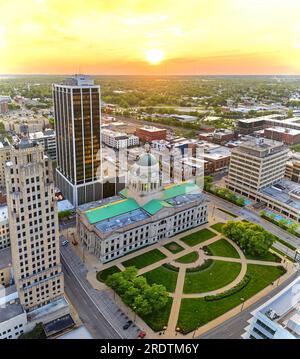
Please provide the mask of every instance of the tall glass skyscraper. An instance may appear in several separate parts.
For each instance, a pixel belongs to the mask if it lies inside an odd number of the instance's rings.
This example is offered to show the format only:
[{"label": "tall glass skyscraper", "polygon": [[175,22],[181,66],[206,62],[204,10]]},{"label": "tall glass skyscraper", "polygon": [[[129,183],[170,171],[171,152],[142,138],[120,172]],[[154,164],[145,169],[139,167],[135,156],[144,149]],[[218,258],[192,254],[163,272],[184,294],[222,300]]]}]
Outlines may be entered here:
[{"label": "tall glass skyscraper", "polygon": [[76,207],[81,204],[97,200],[103,198],[103,189],[101,183],[101,114],[100,86],[94,84],[94,82],[89,76],[83,75],[76,75],[71,78],[65,80],[63,84],[53,84],[53,92],[57,149],[57,184],[66,198]]}]

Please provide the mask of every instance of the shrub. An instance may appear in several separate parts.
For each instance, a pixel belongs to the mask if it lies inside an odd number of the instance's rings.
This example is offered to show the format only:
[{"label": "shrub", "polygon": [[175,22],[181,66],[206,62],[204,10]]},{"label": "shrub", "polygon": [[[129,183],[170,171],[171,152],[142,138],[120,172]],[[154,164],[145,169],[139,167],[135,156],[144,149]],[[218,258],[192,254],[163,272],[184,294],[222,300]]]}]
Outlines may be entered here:
[{"label": "shrub", "polygon": [[206,296],[203,298],[207,301],[215,301],[220,300],[224,298],[228,297],[240,291],[247,286],[251,279],[251,276],[247,275],[245,275],[241,282],[234,287],[225,292],[219,294],[214,296]]}]

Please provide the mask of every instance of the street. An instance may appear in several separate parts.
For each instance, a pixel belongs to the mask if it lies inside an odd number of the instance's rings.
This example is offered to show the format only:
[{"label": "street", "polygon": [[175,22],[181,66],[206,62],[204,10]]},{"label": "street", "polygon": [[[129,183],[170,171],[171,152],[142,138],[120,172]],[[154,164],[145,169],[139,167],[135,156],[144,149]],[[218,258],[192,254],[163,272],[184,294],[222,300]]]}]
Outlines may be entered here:
[{"label": "street", "polygon": [[[238,216],[242,216],[245,219],[262,226],[274,235],[284,240],[292,245],[296,247],[300,247],[300,239],[268,221],[261,218],[258,214],[251,210],[246,207],[239,207],[223,199],[209,193],[205,193],[207,197],[213,205],[217,208],[218,206],[225,209],[230,212]],[[231,219],[234,220],[234,218]]]},{"label": "street", "polygon": [[[105,290],[101,291],[94,290],[86,278],[87,271],[84,265],[69,245],[67,246],[61,246],[61,260],[65,277],[65,291],[78,313],[80,318],[84,324],[96,339],[131,339],[136,338],[140,330],[133,324],[128,330],[123,330],[123,325],[130,319],[122,312],[114,301]],[[61,241],[66,240],[62,236]]]}]

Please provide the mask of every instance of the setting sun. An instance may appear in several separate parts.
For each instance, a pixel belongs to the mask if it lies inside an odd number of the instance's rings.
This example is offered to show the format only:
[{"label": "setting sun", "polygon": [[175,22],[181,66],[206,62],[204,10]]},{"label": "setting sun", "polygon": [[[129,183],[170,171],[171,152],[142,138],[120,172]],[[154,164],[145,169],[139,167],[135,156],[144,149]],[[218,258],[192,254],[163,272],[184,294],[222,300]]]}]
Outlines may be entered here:
[{"label": "setting sun", "polygon": [[164,52],[162,50],[156,49],[153,49],[146,51],[146,58],[148,62],[154,65],[159,64],[164,58]]}]

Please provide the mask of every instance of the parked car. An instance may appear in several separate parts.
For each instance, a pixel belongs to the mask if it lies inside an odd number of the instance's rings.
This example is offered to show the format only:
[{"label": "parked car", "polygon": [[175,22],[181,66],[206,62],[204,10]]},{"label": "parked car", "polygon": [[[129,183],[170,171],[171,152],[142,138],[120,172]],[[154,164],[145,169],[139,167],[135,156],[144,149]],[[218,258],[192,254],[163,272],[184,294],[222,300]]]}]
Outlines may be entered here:
[{"label": "parked car", "polygon": [[146,332],[142,331],[140,333],[139,331],[138,337],[139,339],[143,339],[146,335]]},{"label": "parked car", "polygon": [[123,330],[127,330],[132,324],[133,322],[130,320],[128,321],[127,322],[123,327]]},{"label": "parked car", "polygon": [[62,246],[67,246],[69,243],[69,241],[67,240],[65,240],[62,242]]}]

